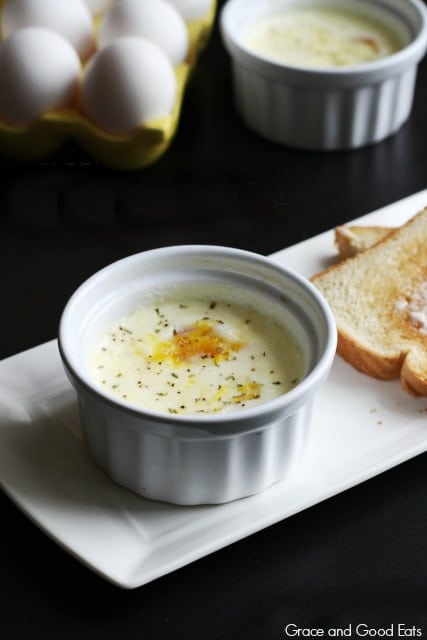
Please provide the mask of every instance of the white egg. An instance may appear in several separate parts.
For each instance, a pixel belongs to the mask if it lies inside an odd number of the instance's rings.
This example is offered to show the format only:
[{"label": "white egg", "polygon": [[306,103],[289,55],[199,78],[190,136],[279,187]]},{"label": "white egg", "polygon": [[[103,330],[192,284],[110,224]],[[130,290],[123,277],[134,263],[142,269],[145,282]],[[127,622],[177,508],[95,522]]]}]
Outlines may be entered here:
[{"label": "white egg", "polygon": [[77,51],[81,59],[85,60],[93,51],[95,38],[93,20],[88,8],[83,0],[6,0],[2,12],[2,27],[3,37],[6,37],[15,31],[24,27],[33,26],[46,27],[58,33],[68,40]]},{"label": "white egg", "polygon": [[168,0],[178,11],[186,22],[203,18],[207,16],[210,10],[212,4],[212,0]]},{"label": "white egg", "polygon": [[93,16],[99,15],[102,12],[111,4],[113,0],[84,0],[90,11]]},{"label": "white egg", "polygon": [[159,46],[169,58],[173,65],[183,62],[187,57],[189,46],[189,40],[187,28],[183,18],[173,6],[165,0],[120,0],[109,8],[104,15],[100,24],[98,38],[99,47],[103,48],[117,38],[122,36],[129,35],[143,37]]},{"label": "white egg", "polygon": [[174,107],[177,91],[176,76],[172,65],[161,49],[154,44],[142,38],[131,36],[125,36],[116,40],[93,56],[88,65],[83,79],[81,96],[82,110],[104,129],[113,133],[126,133],[134,130],[143,124],[170,114]]},{"label": "white egg", "polygon": [[75,50],[65,38],[50,30],[39,27],[29,27],[14,32],[0,45],[0,119],[10,124],[25,125],[46,112],[70,105],[76,100],[81,69],[80,60]]}]

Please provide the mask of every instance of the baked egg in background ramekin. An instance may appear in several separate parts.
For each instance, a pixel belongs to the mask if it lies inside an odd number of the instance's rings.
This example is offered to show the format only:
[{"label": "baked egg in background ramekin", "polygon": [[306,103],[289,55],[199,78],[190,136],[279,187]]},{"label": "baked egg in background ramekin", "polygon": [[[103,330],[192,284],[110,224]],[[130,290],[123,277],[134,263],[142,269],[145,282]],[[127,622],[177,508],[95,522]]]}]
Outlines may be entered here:
[{"label": "baked egg in background ramekin", "polygon": [[[260,492],[285,477],[301,455],[308,436],[313,398],[330,371],[336,348],[336,326],[328,305],[310,282],[297,274],[257,254],[241,250],[216,246],[184,245],[153,250],[133,255],[107,266],[83,283],[71,297],[64,310],[59,327],[59,348],[66,372],[77,393],[82,426],[93,459],[116,482],[147,498],[185,505],[222,503]],[[274,322],[288,333],[299,347],[302,365],[301,374],[288,391],[264,402],[230,402],[227,409],[183,414],[173,409],[144,406],[112,392],[112,386],[104,387],[94,378],[92,353],[112,324],[120,322],[119,340],[131,332],[121,319],[128,318],[137,309],[154,302],[159,318],[159,331],[169,331],[169,344],[187,329],[173,324],[174,318],[164,319],[161,306],[166,291],[169,301],[175,294],[178,304],[184,302],[188,291],[204,293],[215,291],[215,301],[209,305],[220,333],[223,329],[217,305],[225,301],[230,308],[235,303],[244,303],[266,317],[265,332],[269,331],[269,322]],[[234,352],[225,358],[222,345],[213,356],[202,355],[216,387],[223,362],[230,360],[234,363]],[[188,377],[194,359],[176,363],[181,369],[171,368],[170,385],[157,395],[165,396],[176,382],[178,373]],[[154,384],[153,378],[145,378],[141,346],[144,351],[144,326],[139,336],[135,336],[135,357],[140,358],[142,370],[137,383],[142,386],[147,382]],[[168,349],[162,356],[155,350],[154,367],[168,367]],[[230,328],[235,343],[242,344],[240,329]],[[251,367],[244,365],[243,375],[252,380]],[[195,375],[194,393],[206,393],[196,386],[200,381]],[[152,340],[156,330],[147,327]],[[285,343],[277,345],[277,351],[285,347]],[[209,317],[202,317],[201,323],[209,321]],[[279,382],[272,376],[272,384]]]},{"label": "baked egg in background ramekin", "polygon": [[[229,0],[222,9],[220,23],[223,42],[231,57],[235,101],[237,109],[247,126],[267,139],[289,146],[314,150],[352,149],[378,142],[397,131],[408,118],[412,107],[418,62],[423,58],[427,47],[427,9],[421,0]],[[285,62],[264,53],[257,53],[247,40],[248,31],[267,16],[282,14],[293,9],[321,11],[327,9],[363,17],[393,31],[403,44],[397,51],[383,57],[349,66],[326,67]]]}]

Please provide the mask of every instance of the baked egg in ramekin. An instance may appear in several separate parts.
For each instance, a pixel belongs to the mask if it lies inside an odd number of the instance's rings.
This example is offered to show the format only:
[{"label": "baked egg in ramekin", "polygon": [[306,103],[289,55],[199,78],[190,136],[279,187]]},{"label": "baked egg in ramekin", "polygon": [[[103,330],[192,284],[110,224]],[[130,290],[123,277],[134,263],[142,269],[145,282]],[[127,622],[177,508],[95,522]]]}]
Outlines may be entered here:
[{"label": "baked egg in ramekin", "polygon": [[137,254],[111,264],[87,280],[73,295],[63,311],[59,333],[59,348],[67,374],[77,393],[83,429],[94,461],[118,483],[148,498],[179,504],[221,503],[257,493],[285,478],[300,456],[308,437],[313,398],[330,370],[336,347],[336,328],[330,309],[316,289],[304,278],[258,254],[224,247],[190,245],[163,248]]},{"label": "baked egg in ramekin", "polygon": [[418,63],[424,55],[427,47],[427,7],[419,0],[229,0],[222,10],[220,23],[224,44],[231,57],[236,107],[244,121],[251,129],[268,139],[289,146],[317,150],[353,149],[377,142],[398,131],[411,112]]}]

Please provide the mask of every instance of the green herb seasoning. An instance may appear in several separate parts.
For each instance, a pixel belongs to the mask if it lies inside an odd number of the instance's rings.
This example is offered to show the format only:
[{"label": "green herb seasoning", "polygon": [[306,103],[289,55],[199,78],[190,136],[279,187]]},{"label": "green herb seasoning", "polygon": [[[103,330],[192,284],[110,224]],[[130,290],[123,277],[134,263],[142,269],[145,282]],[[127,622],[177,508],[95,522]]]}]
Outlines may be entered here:
[{"label": "green herb seasoning", "polygon": [[234,411],[263,403],[287,392],[303,377],[306,365],[300,346],[291,333],[251,298],[216,285],[188,286],[168,291],[114,323],[94,348],[90,358],[90,366],[93,377],[103,389],[136,405],[173,414],[220,413]]}]

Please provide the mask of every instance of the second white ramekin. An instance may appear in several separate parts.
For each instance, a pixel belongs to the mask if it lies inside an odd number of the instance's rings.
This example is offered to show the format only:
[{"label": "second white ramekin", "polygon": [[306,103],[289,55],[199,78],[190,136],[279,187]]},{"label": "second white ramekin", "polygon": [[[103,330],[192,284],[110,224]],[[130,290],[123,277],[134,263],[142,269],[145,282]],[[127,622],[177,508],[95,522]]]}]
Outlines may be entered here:
[{"label": "second white ramekin", "polygon": [[222,10],[220,23],[223,40],[232,60],[234,91],[236,106],[244,121],[250,128],[270,140],[294,147],[317,150],[351,149],[377,142],[396,132],[408,118],[412,108],[417,67],[427,48],[427,10],[422,0],[338,0],[333,4],[346,6],[357,5],[359,9],[390,12],[409,34],[409,43],[397,53],[373,62],[340,69],[318,69],[293,66],[278,63],[254,53],[241,42],[244,30],[261,16],[269,12],[297,4],[330,5],[330,0],[259,0],[229,0]]}]

